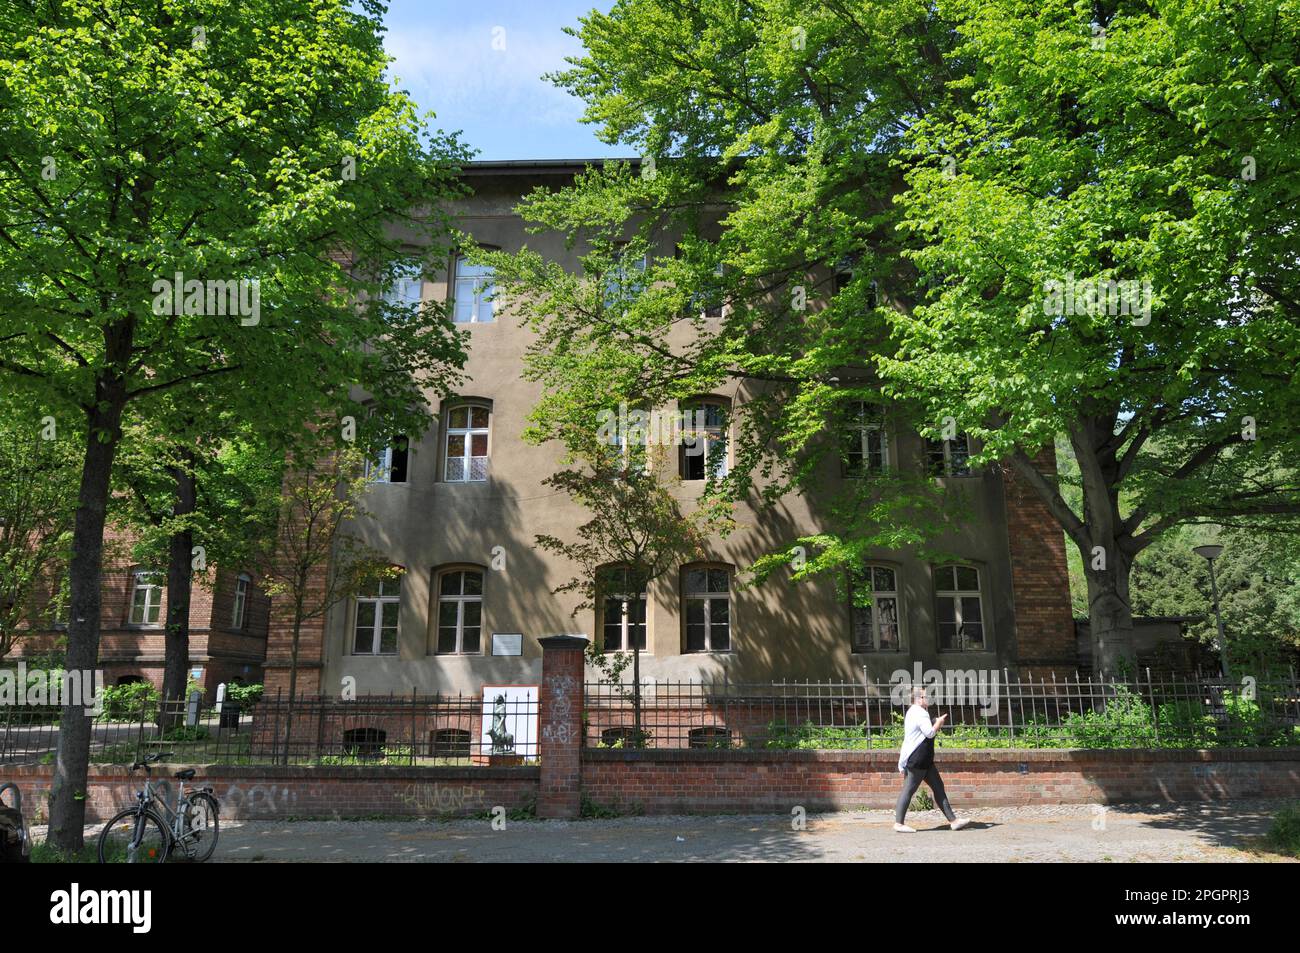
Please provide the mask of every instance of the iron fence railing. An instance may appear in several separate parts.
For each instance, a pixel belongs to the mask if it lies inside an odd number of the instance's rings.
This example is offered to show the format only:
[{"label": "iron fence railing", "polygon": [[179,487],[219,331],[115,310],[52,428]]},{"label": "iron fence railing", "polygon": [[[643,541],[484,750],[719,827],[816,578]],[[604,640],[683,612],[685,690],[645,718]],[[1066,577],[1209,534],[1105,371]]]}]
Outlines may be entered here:
[{"label": "iron fence railing", "polygon": [[[1136,679],[1012,679],[1005,673],[965,673],[930,688],[930,716],[950,716],[939,738],[940,746],[978,748],[1120,748],[1300,745],[1300,689],[1295,676],[1231,681],[1216,678],[1176,679],[1144,673]],[[600,682],[585,686],[584,745],[589,748],[741,748],[863,750],[899,748],[909,686],[891,682],[810,682],[744,683],[722,680],[707,682],[645,681],[638,711],[632,685]]]},{"label": "iron fence railing", "polygon": [[[91,718],[91,763],[129,764],[156,750],[171,752],[173,761],[216,764],[511,765],[535,762],[539,757],[537,696],[488,699],[476,694],[363,695],[354,700],[317,696],[299,696],[291,705],[285,693],[266,696],[246,710],[228,702],[220,708],[181,701],[137,706],[96,715]],[[54,763],[60,726],[58,710],[5,706],[0,709],[0,763]]]}]

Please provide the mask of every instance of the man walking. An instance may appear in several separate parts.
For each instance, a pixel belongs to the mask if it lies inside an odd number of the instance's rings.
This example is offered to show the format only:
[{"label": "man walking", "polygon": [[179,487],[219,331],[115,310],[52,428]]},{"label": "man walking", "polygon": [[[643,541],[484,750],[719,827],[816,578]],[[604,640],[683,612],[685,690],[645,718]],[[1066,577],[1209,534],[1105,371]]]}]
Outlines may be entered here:
[{"label": "man walking", "polygon": [[904,777],[903,787],[896,805],[894,831],[914,834],[915,829],[904,823],[906,813],[914,795],[923,781],[928,785],[933,794],[935,802],[948,820],[951,830],[959,830],[970,822],[966,819],[958,820],[949,803],[940,774],[934,763],[934,737],[948,718],[946,713],[932,723],[928,713],[928,698],[924,686],[918,685],[912,688],[912,704],[905,715],[904,736],[898,766]]}]

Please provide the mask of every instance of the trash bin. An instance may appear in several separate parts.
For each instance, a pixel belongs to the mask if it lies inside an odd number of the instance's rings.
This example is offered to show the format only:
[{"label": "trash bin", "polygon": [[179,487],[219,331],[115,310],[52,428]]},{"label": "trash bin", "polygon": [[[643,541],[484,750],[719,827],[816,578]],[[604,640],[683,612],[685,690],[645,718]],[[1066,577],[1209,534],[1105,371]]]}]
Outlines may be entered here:
[{"label": "trash bin", "polygon": [[239,729],[240,711],[240,707],[238,703],[228,700],[222,702],[219,719],[219,727],[222,729],[232,729],[237,731]]}]

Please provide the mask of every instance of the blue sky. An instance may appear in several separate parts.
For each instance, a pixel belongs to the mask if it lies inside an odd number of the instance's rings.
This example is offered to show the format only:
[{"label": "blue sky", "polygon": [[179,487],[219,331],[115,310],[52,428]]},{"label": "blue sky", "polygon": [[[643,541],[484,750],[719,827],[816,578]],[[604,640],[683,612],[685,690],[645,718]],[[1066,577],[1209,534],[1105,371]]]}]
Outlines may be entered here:
[{"label": "blue sky", "polygon": [[479,151],[479,160],[587,158],[633,155],[628,146],[610,147],[597,140],[593,128],[580,123],[582,103],[541,78],[543,73],[565,67],[564,57],[580,53],[581,43],[561,31],[564,26],[577,26],[578,18],[594,7],[608,11],[612,0],[475,0],[471,3],[442,0],[389,0],[385,48],[395,60],[389,70],[399,86],[408,91],[422,111],[435,111],[434,128],[464,131],[464,140]]}]

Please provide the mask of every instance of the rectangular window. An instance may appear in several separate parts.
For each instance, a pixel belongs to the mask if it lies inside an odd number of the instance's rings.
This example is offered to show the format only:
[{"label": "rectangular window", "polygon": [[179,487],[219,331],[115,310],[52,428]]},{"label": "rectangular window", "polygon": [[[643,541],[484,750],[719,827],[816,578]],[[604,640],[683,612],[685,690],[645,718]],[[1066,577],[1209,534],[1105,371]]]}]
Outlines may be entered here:
[{"label": "rectangular window", "polygon": [[401,582],[399,578],[373,580],[366,584],[356,599],[353,653],[359,655],[377,655],[396,654],[398,645]]},{"label": "rectangular window", "polygon": [[955,438],[950,440],[926,439],[926,457],[928,471],[935,476],[968,476],[971,472],[969,458],[971,454],[968,436],[964,432],[957,434]]},{"label": "rectangular window", "polygon": [[888,441],[882,410],[864,401],[854,402],[846,417],[844,430],[842,457],[845,476],[857,477],[884,472],[888,464]]},{"label": "rectangular window", "polygon": [[231,620],[231,628],[235,630],[242,630],[245,626],[248,593],[252,578],[246,574],[240,574],[236,581]]},{"label": "rectangular window", "polygon": [[939,644],[940,650],[965,651],[983,651],[986,647],[979,572],[974,566],[938,566],[935,571]]},{"label": "rectangular window", "polygon": [[453,320],[457,323],[491,323],[494,319],[493,296],[495,292],[494,270],[488,266],[471,264],[466,257],[458,256],[455,262],[454,300]]},{"label": "rectangular window", "polygon": [[133,575],[133,590],[129,623],[136,625],[158,625],[162,596],[161,573],[142,570],[136,570]]},{"label": "rectangular window", "polygon": [[393,438],[391,443],[384,448],[375,460],[367,461],[366,475],[373,483],[407,483],[407,475],[409,455],[409,440],[403,435],[398,435]]},{"label": "rectangular window", "polygon": [[896,571],[891,568],[880,566],[868,566],[853,584],[853,648],[854,652],[898,651],[900,647],[899,596]]},{"label": "rectangular window", "polygon": [[640,294],[645,284],[645,272],[648,264],[646,255],[633,256],[628,243],[620,242],[615,244],[613,265],[604,278],[605,287],[604,302],[607,308],[625,307]]},{"label": "rectangular window", "polygon": [[417,307],[421,304],[423,288],[423,263],[417,259],[411,259],[400,263],[396,266],[394,275],[384,290],[383,299],[386,304],[396,308],[408,308]]},{"label": "rectangular window", "polygon": [[730,650],[730,609],[729,570],[720,568],[689,569],[685,574],[684,611],[686,626],[686,651],[691,652],[717,652]]},{"label": "rectangular window", "polygon": [[607,582],[611,590],[602,596],[602,649],[607,652],[639,650],[646,651],[647,596],[645,592],[631,593],[626,569],[613,572]]},{"label": "rectangular window", "polygon": [[437,654],[481,654],[483,572],[476,570],[456,570],[442,573],[439,584]]},{"label": "rectangular window", "polygon": [[485,482],[488,474],[488,448],[490,413],[488,407],[473,405],[463,405],[449,409],[445,449],[444,478],[446,482]]},{"label": "rectangular window", "polygon": [[686,406],[683,411],[679,472],[682,480],[714,480],[724,478],[728,471],[728,417],[726,407],[721,403],[708,402]]}]

